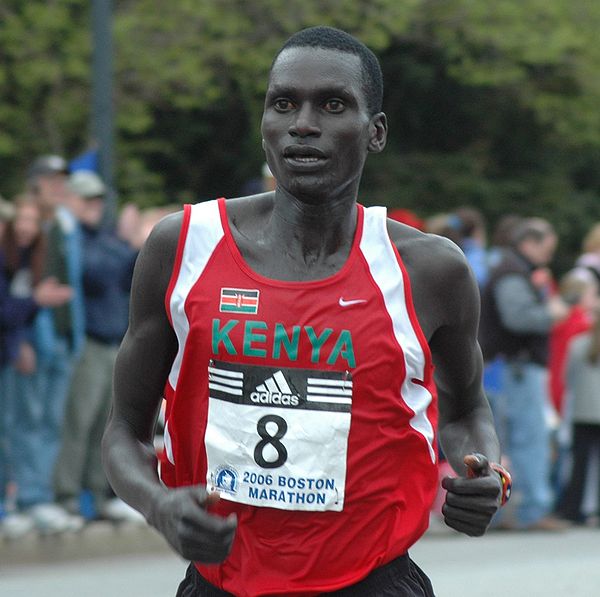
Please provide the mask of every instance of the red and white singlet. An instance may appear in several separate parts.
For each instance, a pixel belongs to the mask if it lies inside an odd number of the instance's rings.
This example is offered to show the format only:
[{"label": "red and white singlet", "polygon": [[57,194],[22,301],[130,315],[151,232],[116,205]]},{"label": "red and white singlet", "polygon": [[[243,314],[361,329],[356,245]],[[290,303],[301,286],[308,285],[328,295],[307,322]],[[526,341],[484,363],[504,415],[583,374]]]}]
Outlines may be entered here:
[{"label": "red and white singlet", "polygon": [[167,486],[205,485],[220,492],[222,499],[213,510],[219,514],[237,513],[238,527],[231,554],[221,565],[195,565],[209,582],[240,597],[264,595],[316,595],[357,583],[373,570],[407,551],[427,528],[430,507],[437,489],[436,433],[437,407],[430,351],[415,315],[408,276],[387,231],[385,207],[358,208],[356,235],[346,264],[334,275],[318,281],[293,282],[268,279],[254,272],[239,253],[228,224],[224,199],[186,206],[175,266],[165,303],[180,346],[168,379],[165,440],[167,459],[160,472]]}]

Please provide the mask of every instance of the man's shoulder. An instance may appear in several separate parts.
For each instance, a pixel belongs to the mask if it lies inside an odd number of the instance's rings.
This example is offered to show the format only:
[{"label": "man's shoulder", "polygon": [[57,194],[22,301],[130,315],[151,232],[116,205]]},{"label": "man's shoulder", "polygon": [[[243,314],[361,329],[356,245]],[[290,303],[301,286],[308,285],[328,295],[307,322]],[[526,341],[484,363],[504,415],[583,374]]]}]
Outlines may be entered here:
[{"label": "man's shoulder", "polygon": [[388,219],[387,224],[389,234],[403,261],[409,268],[416,272],[422,272],[428,275],[442,275],[444,278],[446,274],[456,273],[467,268],[467,261],[461,249],[452,241],[442,236],[423,232],[401,223]]},{"label": "man's shoulder", "polygon": [[184,219],[184,211],[182,210],[170,214],[164,217],[153,226],[142,248],[141,254],[143,258],[157,258],[161,260],[165,259],[169,262],[173,262],[177,249]]},{"label": "man's shoulder", "polygon": [[445,237],[418,231],[400,223],[388,221],[388,232],[393,243],[396,247],[410,279],[412,295],[419,320],[426,336],[430,338],[436,330],[442,326],[468,320],[477,312],[478,291],[474,276],[463,253],[457,245]]}]

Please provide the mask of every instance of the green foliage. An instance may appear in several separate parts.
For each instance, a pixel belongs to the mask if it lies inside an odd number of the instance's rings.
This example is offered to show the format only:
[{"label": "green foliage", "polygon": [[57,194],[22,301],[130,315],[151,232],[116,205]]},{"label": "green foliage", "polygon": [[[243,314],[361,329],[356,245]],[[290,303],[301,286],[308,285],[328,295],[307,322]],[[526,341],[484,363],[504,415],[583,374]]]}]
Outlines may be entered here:
[{"label": "green foliage", "polygon": [[[120,197],[146,206],[241,193],[247,180],[259,176],[263,159],[259,130],[263,96],[273,55],[288,36],[302,27],[320,24],[334,25],[355,34],[380,55],[386,82],[385,108],[390,124],[390,140],[385,153],[368,160],[363,186],[365,202],[409,207],[425,216],[468,203],[480,207],[491,222],[506,211],[547,216],[559,227],[569,253],[575,252],[584,229],[598,218],[600,184],[600,44],[595,43],[600,26],[600,4],[583,0],[225,0],[183,0],[159,3],[149,0],[114,2],[115,85],[114,90],[117,140],[116,174]],[[41,151],[73,156],[94,141],[89,137],[91,70],[90,2],[82,0],[4,0],[0,9],[0,163],[3,175],[0,191],[9,196],[20,190],[26,165]]]},{"label": "green foliage", "polygon": [[19,190],[22,174],[32,156],[43,151],[69,153],[80,147],[82,131],[86,131],[88,118],[90,41],[86,29],[81,26],[86,14],[84,1],[42,2],[22,2],[14,1],[4,2],[0,10],[0,55],[3,63],[0,78],[0,156],[4,178],[2,191],[12,193]]},{"label": "green foliage", "polygon": [[540,121],[570,143],[598,143],[600,139],[600,112],[596,109],[600,87],[600,80],[597,74],[600,63],[600,46],[596,43],[597,33],[600,29],[600,6],[596,3],[579,0],[539,0],[484,2],[473,2],[469,0],[453,0],[442,2],[433,0],[421,3],[421,20],[427,25],[435,43],[443,48],[449,60],[451,74],[458,80],[469,85],[501,88],[514,87],[523,106],[532,107]]}]

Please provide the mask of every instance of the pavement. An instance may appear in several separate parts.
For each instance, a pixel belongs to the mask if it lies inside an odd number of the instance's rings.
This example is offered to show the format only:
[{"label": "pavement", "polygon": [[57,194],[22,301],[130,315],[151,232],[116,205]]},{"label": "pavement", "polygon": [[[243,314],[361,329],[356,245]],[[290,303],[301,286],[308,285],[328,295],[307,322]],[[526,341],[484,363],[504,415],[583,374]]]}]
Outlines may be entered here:
[{"label": "pavement", "polygon": [[600,528],[575,527],[566,531],[552,533],[539,531],[516,532],[490,531],[484,537],[471,538],[448,529],[442,531],[438,527],[430,530],[411,550],[411,556],[428,575],[432,581],[437,597],[600,597]]},{"label": "pavement", "polygon": [[[560,533],[526,532],[491,532],[479,539],[462,536],[439,524],[435,524],[411,551],[411,556],[430,576],[438,597],[597,597],[600,593],[600,528],[575,528]],[[173,597],[187,566],[154,530],[146,527],[93,523],[77,534],[43,538],[33,535],[14,542],[0,541],[0,597]]]}]

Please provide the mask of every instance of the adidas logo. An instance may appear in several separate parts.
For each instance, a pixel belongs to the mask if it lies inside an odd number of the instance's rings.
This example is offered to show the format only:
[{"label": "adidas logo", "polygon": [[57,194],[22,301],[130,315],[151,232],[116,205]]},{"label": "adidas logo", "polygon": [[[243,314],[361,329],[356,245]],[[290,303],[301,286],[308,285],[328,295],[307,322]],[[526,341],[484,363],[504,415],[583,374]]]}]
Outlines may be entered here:
[{"label": "adidas logo", "polygon": [[250,398],[254,403],[278,405],[295,406],[299,404],[300,398],[293,393],[282,371],[278,371],[256,387],[255,391],[250,394]]}]

